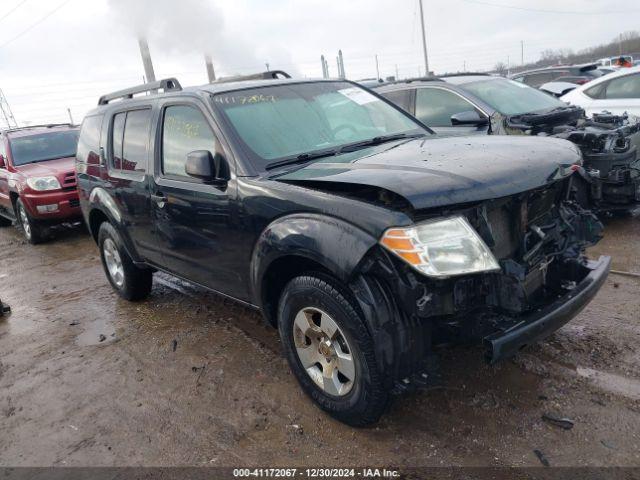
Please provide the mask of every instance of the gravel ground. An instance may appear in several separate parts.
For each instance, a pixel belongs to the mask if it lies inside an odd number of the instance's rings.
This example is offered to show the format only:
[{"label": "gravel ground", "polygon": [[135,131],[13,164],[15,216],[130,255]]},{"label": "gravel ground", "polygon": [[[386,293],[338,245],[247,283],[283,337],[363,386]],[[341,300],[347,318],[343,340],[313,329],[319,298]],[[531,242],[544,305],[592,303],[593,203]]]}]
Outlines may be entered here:
[{"label": "gravel ground", "polygon": [[[399,467],[436,466],[539,466],[538,449],[552,466],[640,466],[640,279],[613,274],[588,308],[551,338],[492,368],[482,363],[480,350],[459,347],[442,350],[446,388],[398,398],[376,428],[352,429],[322,414],[300,391],[283,357],[276,332],[263,324],[258,314],[166,275],[158,273],[151,298],[135,305],[119,299],[105,280],[93,240],[80,228],[61,229],[49,244],[28,246],[15,228],[0,229],[0,298],[12,306],[12,315],[0,319],[0,466],[285,466],[394,465]],[[612,254],[615,269],[640,273],[640,217],[607,220],[606,238],[589,254]],[[568,431],[541,419],[544,414],[570,418],[575,424]]]}]

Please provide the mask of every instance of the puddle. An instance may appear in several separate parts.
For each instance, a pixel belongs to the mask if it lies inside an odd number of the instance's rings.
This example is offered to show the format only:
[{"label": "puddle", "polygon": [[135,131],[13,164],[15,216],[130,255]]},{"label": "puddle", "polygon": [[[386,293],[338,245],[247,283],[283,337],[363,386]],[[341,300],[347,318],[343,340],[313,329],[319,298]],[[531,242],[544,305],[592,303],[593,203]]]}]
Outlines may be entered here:
[{"label": "puddle", "polygon": [[76,337],[76,343],[80,346],[88,346],[102,344],[107,344],[115,340],[115,328],[110,320],[103,318],[97,318],[89,321],[80,321],[80,324],[76,328],[80,327],[84,330]]},{"label": "puddle", "polygon": [[579,376],[588,379],[595,385],[604,390],[614,393],[636,400],[640,400],[640,382],[634,379],[628,378],[618,375],[582,367],[577,367],[576,371]]}]

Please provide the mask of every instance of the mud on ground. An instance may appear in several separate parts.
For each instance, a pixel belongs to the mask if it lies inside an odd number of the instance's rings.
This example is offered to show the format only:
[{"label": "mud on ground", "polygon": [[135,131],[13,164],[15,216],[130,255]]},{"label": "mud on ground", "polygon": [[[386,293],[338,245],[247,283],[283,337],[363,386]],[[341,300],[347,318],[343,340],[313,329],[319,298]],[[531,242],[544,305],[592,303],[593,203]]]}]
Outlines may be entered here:
[{"label": "mud on ground", "polygon": [[[640,466],[640,279],[613,275],[586,310],[548,340],[493,368],[482,363],[479,349],[452,348],[442,351],[446,388],[399,398],[376,428],[354,429],[336,422],[317,409],[300,391],[281,353],[276,331],[264,325],[258,314],[168,276],[158,273],[151,298],[135,305],[119,299],[104,278],[95,244],[81,228],[64,229],[47,245],[28,246],[15,228],[0,229],[0,298],[12,306],[12,315],[0,319],[0,465],[121,466],[125,465],[302,466],[376,465],[413,466],[539,466],[534,450],[540,450],[553,466]],[[590,255],[612,254],[615,268],[640,273],[640,217],[609,219],[605,238]],[[575,426],[568,431],[543,420],[544,414],[570,418]]]}]

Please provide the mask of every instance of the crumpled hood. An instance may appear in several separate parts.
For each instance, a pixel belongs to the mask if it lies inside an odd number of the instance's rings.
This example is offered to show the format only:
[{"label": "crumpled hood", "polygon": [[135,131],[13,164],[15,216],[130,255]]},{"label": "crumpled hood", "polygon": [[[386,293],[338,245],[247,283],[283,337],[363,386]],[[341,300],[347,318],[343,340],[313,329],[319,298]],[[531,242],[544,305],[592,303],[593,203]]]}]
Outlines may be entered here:
[{"label": "crumpled hood", "polygon": [[41,162],[22,165],[15,167],[18,171],[29,177],[54,176],[58,177],[63,174],[75,170],[75,157],[64,158]]},{"label": "crumpled hood", "polygon": [[323,183],[344,184],[346,191],[349,184],[375,187],[387,190],[403,197],[416,209],[424,209],[504,197],[540,187],[571,174],[570,166],[581,161],[581,155],[576,146],[565,140],[549,138],[518,136],[489,136],[441,138],[435,137],[419,138],[404,143],[386,144],[318,161],[276,178],[280,181],[322,189]]}]

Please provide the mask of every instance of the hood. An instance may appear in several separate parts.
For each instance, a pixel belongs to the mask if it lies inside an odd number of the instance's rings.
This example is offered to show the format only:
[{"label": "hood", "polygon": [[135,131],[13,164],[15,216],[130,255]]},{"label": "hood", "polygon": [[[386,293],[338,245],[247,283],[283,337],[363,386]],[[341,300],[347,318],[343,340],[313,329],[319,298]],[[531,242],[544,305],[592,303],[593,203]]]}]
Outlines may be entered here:
[{"label": "hood", "polygon": [[570,166],[581,162],[581,156],[576,146],[565,140],[548,138],[517,136],[477,136],[471,137],[437,138],[421,138],[401,143],[387,144],[318,161],[277,178],[277,180],[313,188],[341,189],[348,192],[349,188],[372,187],[389,191],[404,198],[415,209],[422,209],[467,203],[508,196],[544,186],[572,173]]},{"label": "hood", "polygon": [[57,159],[23,165],[15,167],[16,170],[29,177],[54,176],[58,177],[67,173],[75,171],[75,157],[66,157],[68,158]]}]

